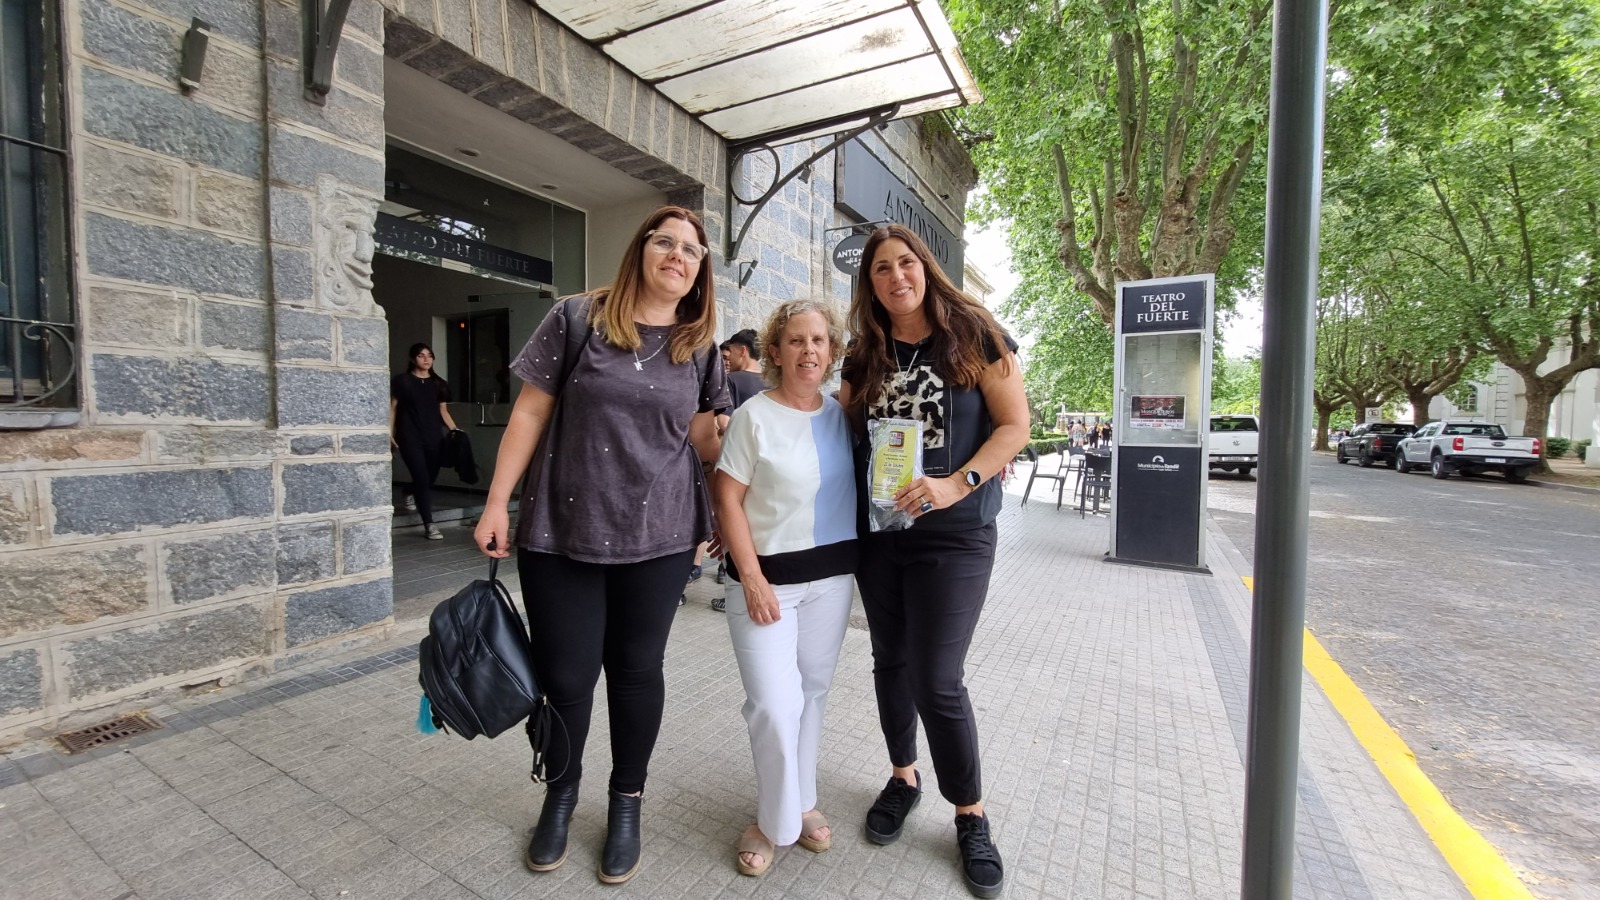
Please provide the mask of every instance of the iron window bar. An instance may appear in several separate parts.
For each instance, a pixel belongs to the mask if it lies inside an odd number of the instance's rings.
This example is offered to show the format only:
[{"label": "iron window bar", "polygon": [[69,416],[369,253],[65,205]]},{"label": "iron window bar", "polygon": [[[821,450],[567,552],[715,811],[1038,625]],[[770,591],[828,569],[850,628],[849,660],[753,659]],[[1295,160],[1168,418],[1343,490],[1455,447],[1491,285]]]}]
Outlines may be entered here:
[{"label": "iron window bar", "polygon": [[[23,38],[22,59],[7,59],[5,51],[13,45],[6,32],[7,18],[0,18],[0,70],[9,75],[19,68],[29,73],[23,80],[32,99],[23,122],[14,122],[10,91],[0,90],[0,246],[0,342],[6,354],[0,361],[0,413],[32,407],[59,408],[64,394],[73,384],[78,370],[74,323],[51,321],[50,309],[69,303],[69,298],[52,297],[48,273],[50,255],[59,250],[63,266],[67,248],[49,243],[34,249],[33,278],[38,302],[29,305],[46,316],[27,317],[19,287],[18,242],[13,232],[20,225],[31,225],[44,242],[51,242],[51,229],[39,221],[40,216],[65,215],[66,180],[70,159],[66,147],[12,132],[14,125],[60,137],[60,97],[49,94],[61,80],[45,70],[60,67],[59,27],[50,4],[30,4],[24,11],[32,26]],[[19,199],[14,186],[19,175],[13,156],[17,151],[58,160],[63,208],[54,210],[38,192],[48,190],[46,167],[32,161],[20,177],[32,177],[35,193],[24,200],[34,209],[19,222]],[[36,343],[40,354],[30,363],[23,351]],[[65,355],[64,369],[57,364],[57,350]]]}]

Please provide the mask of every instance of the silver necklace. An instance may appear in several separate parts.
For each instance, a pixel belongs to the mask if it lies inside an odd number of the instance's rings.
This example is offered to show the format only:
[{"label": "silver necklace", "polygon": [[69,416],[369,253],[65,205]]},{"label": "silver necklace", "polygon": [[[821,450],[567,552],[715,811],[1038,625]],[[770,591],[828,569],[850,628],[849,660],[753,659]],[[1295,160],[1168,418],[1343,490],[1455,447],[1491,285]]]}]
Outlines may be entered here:
[{"label": "silver necklace", "polygon": [[920,342],[914,347],[914,351],[911,360],[905,366],[901,367],[897,366],[901,372],[909,372],[915,365],[923,344]]},{"label": "silver necklace", "polygon": [[664,338],[662,342],[655,352],[641,360],[637,355],[637,350],[632,351],[635,361],[635,368],[638,372],[643,370],[643,364],[659,355],[668,343],[668,339]]}]

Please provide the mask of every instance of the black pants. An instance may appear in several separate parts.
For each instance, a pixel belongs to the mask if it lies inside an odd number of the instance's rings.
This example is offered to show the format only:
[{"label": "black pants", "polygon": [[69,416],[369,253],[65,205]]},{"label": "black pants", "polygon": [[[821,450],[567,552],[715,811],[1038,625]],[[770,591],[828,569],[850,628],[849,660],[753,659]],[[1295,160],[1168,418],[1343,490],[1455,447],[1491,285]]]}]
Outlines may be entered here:
[{"label": "black pants", "polygon": [[518,555],[519,576],[530,627],[536,675],[564,726],[553,726],[546,762],[553,784],[570,784],[581,780],[583,753],[590,725],[594,692],[601,670],[605,671],[612,756],[611,789],[626,794],[644,790],[649,760],[660,730],[665,694],[663,668],[665,646],[695,551],[690,550],[631,564],[598,564],[578,562],[564,556],[521,550]]},{"label": "black pants", "polygon": [[433,523],[431,489],[439,474],[443,457],[443,441],[442,437],[429,442],[419,436],[403,432],[397,440],[400,455],[409,472],[411,480],[411,492],[416,501],[418,512],[424,525]]},{"label": "black pants", "polygon": [[975,529],[951,532],[908,530],[864,534],[857,577],[870,630],[879,716],[892,766],[909,766],[918,760],[916,727],[919,714],[925,729],[941,794],[955,806],[972,805],[983,799],[976,723],[963,679],[965,659],[985,600],[993,564],[997,533],[994,523]]}]

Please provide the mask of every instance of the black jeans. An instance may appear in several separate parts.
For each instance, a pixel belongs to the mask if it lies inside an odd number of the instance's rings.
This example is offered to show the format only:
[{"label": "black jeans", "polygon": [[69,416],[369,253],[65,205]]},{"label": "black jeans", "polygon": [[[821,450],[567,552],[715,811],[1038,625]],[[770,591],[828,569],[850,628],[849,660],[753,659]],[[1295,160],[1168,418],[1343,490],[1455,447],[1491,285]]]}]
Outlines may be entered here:
[{"label": "black jeans", "polygon": [[650,757],[660,730],[665,695],[663,665],[666,642],[694,553],[694,549],[631,564],[595,564],[523,549],[518,552],[519,576],[529,622],[536,676],[563,724],[553,726],[546,761],[553,785],[579,782],[597,680],[605,670],[612,756],[611,788],[623,794],[643,791]]},{"label": "black jeans", "polygon": [[993,523],[975,529],[951,532],[908,530],[863,534],[857,577],[870,630],[880,722],[892,765],[906,767],[917,761],[917,717],[922,719],[941,794],[955,806],[974,805],[983,799],[976,723],[963,679],[964,662],[987,594],[998,531]]},{"label": "black jeans", "polygon": [[443,456],[443,441],[442,437],[429,444],[426,440],[414,434],[402,433],[397,441],[401,458],[408,470],[411,480],[411,492],[416,501],[418,512],[424,525],[433,523],[431,489],[439,474]]}]

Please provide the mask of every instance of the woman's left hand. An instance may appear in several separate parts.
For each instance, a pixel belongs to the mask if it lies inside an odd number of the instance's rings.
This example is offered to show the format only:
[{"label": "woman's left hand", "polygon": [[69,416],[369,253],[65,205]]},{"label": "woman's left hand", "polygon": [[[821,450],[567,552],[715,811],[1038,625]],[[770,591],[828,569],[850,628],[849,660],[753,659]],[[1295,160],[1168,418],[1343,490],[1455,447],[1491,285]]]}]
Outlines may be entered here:
[{"label": "woman's left hand", "polygon": [[[912,480],[894,496],[898,508],[916,518],[935,509],[944,509],[954,505],[967,496],[971,491],[963,480],[952,477],[923,476]],[[922,509],[925,502],[931,506],[927,510]]]}]

